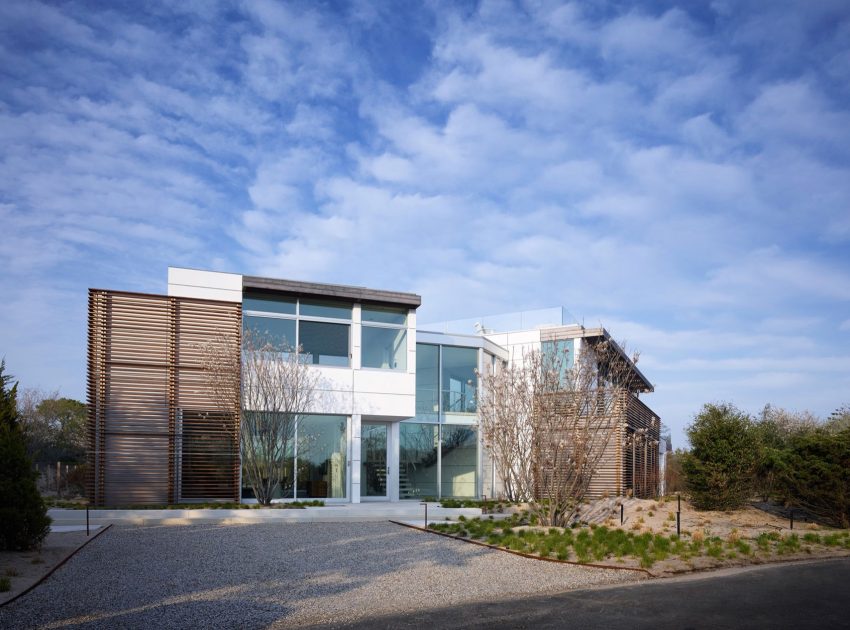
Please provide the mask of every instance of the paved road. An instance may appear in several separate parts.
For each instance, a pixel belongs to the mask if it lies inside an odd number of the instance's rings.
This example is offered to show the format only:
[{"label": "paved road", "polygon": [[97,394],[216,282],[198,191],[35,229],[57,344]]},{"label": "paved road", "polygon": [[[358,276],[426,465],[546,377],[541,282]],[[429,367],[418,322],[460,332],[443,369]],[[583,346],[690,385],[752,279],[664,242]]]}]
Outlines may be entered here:
[{"label": "paved road", "polygon": [[403,615],[370,618],[337,628],[535,628],[603,628],[607,630],[643,628],[712,628],[816,628],[820,629],[850,628],[850,557],[845,559],[768,566],[613,587],[489,603],[470,604]]}]

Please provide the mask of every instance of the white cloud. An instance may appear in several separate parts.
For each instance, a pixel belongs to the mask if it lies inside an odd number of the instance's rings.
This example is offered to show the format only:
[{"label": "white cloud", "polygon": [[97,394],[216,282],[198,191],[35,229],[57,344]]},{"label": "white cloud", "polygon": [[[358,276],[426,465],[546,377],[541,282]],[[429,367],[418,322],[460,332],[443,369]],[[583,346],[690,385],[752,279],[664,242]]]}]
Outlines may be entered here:
[{"label": "white cloud", "polygon": [[[435,320],[563,304],[582,318],[597,319],[644,351],[642,364],[659,389],[648,401],[678,431],[703,401],[729,398],[753,410],[767,402],[827,413],[847,386],[847,340],[815,334],[832,320],[845,332],[850,288],[846,242],[850,239],[845,62],[846,15],[825,5],[772,7],[714,3],[704,16],[685,7],[659,12],[655,6],[603,7],[584,2],[483,3],[471,13],[446,4],[396,9],[417,14],[399,16],[361,3],[338,13],[323,8],[254,1],[222,12],[213,5],[80,11],[75,5],[5,2],[0,9],[6,77],[0,89],[0,263],[6,271],[0,289],[22,297],[1,313],[5,329],[46,336],[37,346],[2,337],[11,368],[41,387],[82,388],[79,330],[83,330],[86,286],[162,291],[167,263],[416,291],[423,295],[422,318]],[[60,369],[40,370],[52,342]],[[431,46],[418,53],[412,37]]]}]

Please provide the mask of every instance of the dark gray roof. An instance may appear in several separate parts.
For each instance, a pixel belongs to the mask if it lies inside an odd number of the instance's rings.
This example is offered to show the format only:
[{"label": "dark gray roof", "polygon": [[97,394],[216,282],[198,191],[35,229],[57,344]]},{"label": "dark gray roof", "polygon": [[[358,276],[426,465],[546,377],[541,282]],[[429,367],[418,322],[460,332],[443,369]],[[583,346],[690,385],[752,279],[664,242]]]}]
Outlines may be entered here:
[{"label": "dark gray roof", "polygon": [[410,308],[415,308],[421,305],[421,297],[417,294],[401,292],[371,289],[364,287],[328,284],[249,276],[243,276],[243,289],[253,289],[273,291],[296,295],[343,299],[348,299],[360,302],[375,303],[406,306]]}]

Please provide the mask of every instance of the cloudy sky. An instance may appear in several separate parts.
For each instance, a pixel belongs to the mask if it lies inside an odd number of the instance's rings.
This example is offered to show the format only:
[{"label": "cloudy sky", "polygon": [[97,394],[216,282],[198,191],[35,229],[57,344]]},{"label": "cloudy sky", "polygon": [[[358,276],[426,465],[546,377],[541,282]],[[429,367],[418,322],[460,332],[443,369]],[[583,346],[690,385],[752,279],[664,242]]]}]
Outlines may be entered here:
[{"label": "cloudy sky", "polygon": [[657,387],[647,401],[673,429],[674,442],[704,401],[729,400],[754,413],[767,403],[826,415],[850,398],[850,4],[839,1],[589,2],[288,2],[23,2],[0,2],[0,354],[24,387],[38,387],[84,398],[86,290],[88,286],[164,293],[168,264],[418,292],[423,298],[420,322],[563,304],[588,326],[602,324],[641,353],[640,365]]}]

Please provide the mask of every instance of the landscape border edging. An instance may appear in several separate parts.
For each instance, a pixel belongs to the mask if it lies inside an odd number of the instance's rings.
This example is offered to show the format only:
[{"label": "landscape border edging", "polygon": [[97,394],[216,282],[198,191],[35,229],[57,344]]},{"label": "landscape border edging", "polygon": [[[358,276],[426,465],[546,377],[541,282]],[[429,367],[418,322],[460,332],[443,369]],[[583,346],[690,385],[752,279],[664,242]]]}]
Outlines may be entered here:
[{"label": "landscape border edging", "polygon": [[107,530],[111,528],[112,524],[100,527],[98,532],[91,536],[79,546],[68,554],[59,562],[55,565],[45,574],[24,590],[8,600],[0,604],[0,608],[10,604],[27,594],[38,586],[43,582],[68,561],[72,557],[78,552]]},{"label": "landscape border edging", "polygon": [[652,578],[657,577],[646,569],[634,567],[627,567],[589,563],[582,563],[554,558],[544,557],[508,549],[473,539],[462,537],[447,533],[429,529],[408,523],[391,520],[389,522],[420,531],[434,534],[484,547],[530,559],[572,565],[576,566],[639,572],[643,573]]}]

